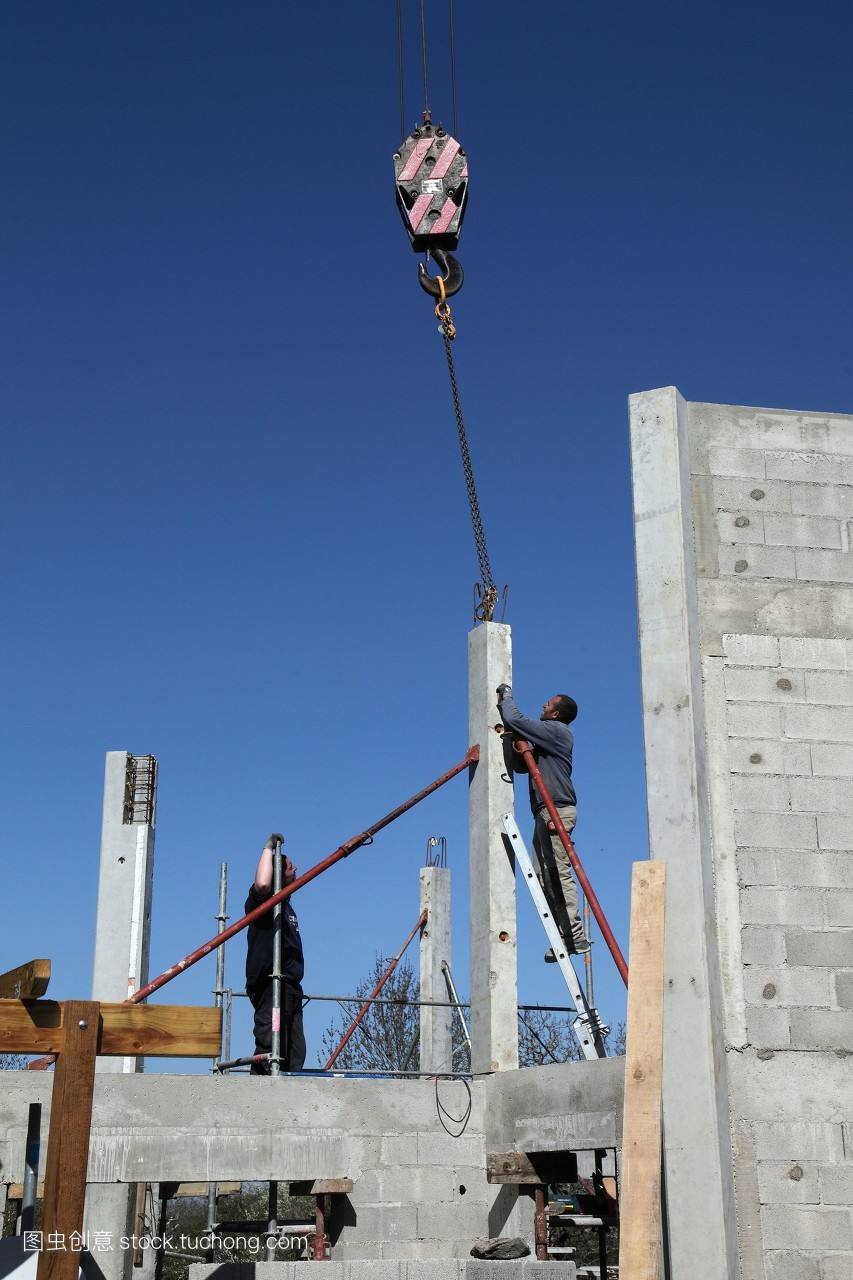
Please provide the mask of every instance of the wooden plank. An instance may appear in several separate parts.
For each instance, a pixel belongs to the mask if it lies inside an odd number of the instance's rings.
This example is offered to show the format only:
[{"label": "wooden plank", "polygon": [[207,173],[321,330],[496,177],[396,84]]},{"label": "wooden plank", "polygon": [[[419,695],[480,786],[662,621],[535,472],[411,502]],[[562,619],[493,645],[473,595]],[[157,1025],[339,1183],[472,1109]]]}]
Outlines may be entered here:
[{"label": "wooden plank", "polygon": [[221,1048],[222,1010],[213,1007],[113,1004],[101,1004],[102,1026],[98,1054],[102,1056],[133,1056],[218,1057]]},{"label": "wooden plank", "polygon": [[649,861],[633,865],[630,936],[630,980],[628,992],[621,1193],[620,1200],[619,1280],[658,1280],[660,1259],[663,1014],[663,988],[665,863]]},{"label": "wooden plank", "polygon": [[341,1178],[289,1181],[289,1191],[291,1196],[307,1196],[337,1194],[350,1194],[354,1188],[352,1178],[344,1177]]},{"label": "wooden plank", "polygon": [[16,999],[0,999],[0,1052],[19,1053],[56,1053],[61,1051],[64,1045],[64,1032],[62,1026],[62,1007],[58,1002]]},{"label": "wooden plank", "polygon": [[[217,1057],[221,1046],[222,1010],[211,1007],[114,1004],[101,1004],[98,1054],[102,1056],[134,1056]],[[53,1001],[7,1000],[0,1000],[0,1052],[37,1053],[60,1053],[64,1045],[62,1004]]]},{"label": "wooden plank", "polygon": [[0,975],[0,998],[20,999],[41,997],[47,989],[51,974],[51,963],[49,959],[34,959]]},{"label": "wooden plank", "polygon": [[486,1162],[487,1182],[491,1184],[520,1185],[532,1186],[549,1184],[553,1182],[574,1182],[577,1176],[577,1161],[573,1152],[509,1152],[505,1153],[487,1153]]},{"label": "wooden plank", "polygon": [[82,1233],[98,1035],[99,1009],[97,1002],[70,1001],[65,1003],[65,1045],[58,1057],[53,1081],[42,1221],[43,1249],[38,1258],[37,1280],[78,1280],[80,1249],[73,1249],[73,1233]]}]

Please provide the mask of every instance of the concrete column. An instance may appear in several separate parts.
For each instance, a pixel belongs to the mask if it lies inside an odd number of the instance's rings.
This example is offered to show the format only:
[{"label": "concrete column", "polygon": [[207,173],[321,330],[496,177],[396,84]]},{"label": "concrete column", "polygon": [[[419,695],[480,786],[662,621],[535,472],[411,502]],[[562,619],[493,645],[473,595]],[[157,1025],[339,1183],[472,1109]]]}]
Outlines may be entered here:
[{"label": "concrete column", "polygon": [[[122,1002],[148,980],[154,853],[154,813],[156,802],[156,764],[151,757],[134,757],[123,750],[106,754],[92,998],[106,1002]],[[120,1236],[133,1234],[136,1185],[90,1185],[87,1193],[86,1226],[89,1231],[110,1231],[114,1247],[108,1252],[98,1252],[86,1260],[83,1270],[96,1276],[98,1268],[107,1280],[121,1280],[130,1274],[132,1252],[117,1249]],[[143,1058],[98,1058],[97,1071],[106,1073],[142,1071]]]},{"label": "concrete column", "polygon": [[[420,937],[420,999],[425,1000],[449,1000],[441,962],[451,963],[451,873],[449,868],[433,866],[420,868],[420,910],[428,912],[427,924]],[[420,1071],[425,1072],[450,1072],[453,1064],[452,1035],[452,1020],[453,1012],[451,1008],[432,1008],[422,1005],[420,1011]]]},{"label": "concrete column", "polygon": [[716,933],[705,704],[701,675],[701,644],[686,405],[674,387],[631,396],[631,434],[648,814],[651,857],[667,861],[663,1095],[667,1185],[672,1199],[669,1221],[671,1273],[674,1280],[695,1276],[734,1277],[738,1270],[721,978]]},{"label": "concrete column", "polygon": [[479,1073],[518,1068],[517,997],[517,949],[515,879],[514,859],[503,831],[502,814],[513,809],[513,785],[505,770],[501,739],[494,727],[500,723],[495,690],[500,683],[511,683],[511,631],[508,625],[484,622],[468,634],[469,715],[469,745],[480,744],[480,762],[472,769],[469,788],[469,839],[472,1071]]}]

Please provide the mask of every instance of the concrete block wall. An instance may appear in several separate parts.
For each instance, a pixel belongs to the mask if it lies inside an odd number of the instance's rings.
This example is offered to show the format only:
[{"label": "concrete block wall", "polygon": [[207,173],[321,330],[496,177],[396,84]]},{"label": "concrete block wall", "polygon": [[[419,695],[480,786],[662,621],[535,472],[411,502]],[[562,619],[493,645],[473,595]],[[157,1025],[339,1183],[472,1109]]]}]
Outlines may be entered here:
[{"label": "concrete block wall", "polygon": [[[681,502],[687,515],[684,551],[685,615],[695,599],[695,622],[687,654],[701,705],[692,709],[701,733],[697,761],[666,785],[707,789],[713,872],[711,937],[703,981],[710,987],[719,980],[723,996],[713,1028],[724,1047],[731,1175],[736,1202],[738,1275],[744,1280],[833,1280],[853,1276],[853,593],[853,417],[687,403],[671,388],[632,397],[635,475],[649,477],[649,466],[636,445],[656,438],[680,455],[676,493],[661,488],[660,503]],[[641,593],[641,633],[645,667],[656,642],[644,625],[652,614]],[[654,691],[643,682],[648,750]]]}]

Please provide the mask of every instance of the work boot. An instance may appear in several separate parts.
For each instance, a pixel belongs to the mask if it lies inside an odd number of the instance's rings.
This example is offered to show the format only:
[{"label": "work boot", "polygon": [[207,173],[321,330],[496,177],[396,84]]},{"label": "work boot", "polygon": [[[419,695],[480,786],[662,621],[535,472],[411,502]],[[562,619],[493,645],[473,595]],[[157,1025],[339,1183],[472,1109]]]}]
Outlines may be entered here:
[{"label": "work boot", "polygon": [[591,948],[591,943],[587,938],[582,938],[578,940],[573,940],[573,953],[579,955],[584,955],[590,952]]},{"label": "work boot", "polygon": [[553,964],[557,963],[557,959],[555,954],[552,948],[549,948],[544,955],[544,960],[546,963]]}]

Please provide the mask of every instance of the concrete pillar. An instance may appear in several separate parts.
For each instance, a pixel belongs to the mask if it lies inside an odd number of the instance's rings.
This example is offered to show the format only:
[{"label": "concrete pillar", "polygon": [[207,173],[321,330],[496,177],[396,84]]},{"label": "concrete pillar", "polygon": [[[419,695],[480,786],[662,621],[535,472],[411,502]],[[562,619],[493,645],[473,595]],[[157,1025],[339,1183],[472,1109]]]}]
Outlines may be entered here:
[{"label": "concrete pillar", "polygon": [[[420,910],[428,912],[427,924],[421,934],[420,945],[420,999],[444,1001],[449,999],[441,962],[451,963],[451,873],[448,867],[431,866],[420,868]],[[450,1072],[453,1065],[452,1034],[452,1020],[453,1012],[451,1008],[432,1008],[422,1005],[420,1011],[420,1071],[425,1072]]]},{"label": "concrete pillar", "polygon": [[[122,1002],[148,980],[154,852],[157,766],[152,756],[133,756],[123,750],[106,754],[92,998],[106,1002]],[[100,1271],[107,1280],[121,1280],[130,1274],[132,1251],[122,1251],[117,1247],[120,1236],[133,1234],[136,1185],[90,1185],[87,1193],[86,1226],[89,1231],[106,1231],[112,1235],[112,1248],[88,1258],[83,1268],[89,1275]],[[134,1072],[143,1070],[143,1058],[98,1058],[98,1072]]]},{"label": "concrete pillar", "polygon": [[500,723],[495,691],[499,683],[512,683],[510,626],[484,622],[468,634],[469,745],[480,744],[480,763],[472,769],[469,788],[469,869],[470,891],[472,1069],[475,1074],[518,1068],[517,999],[517,944],[514,858],[503,833],[502,814],[513,809],[513,785],[505,770],[501,738],[494,728]]},{"label": "concrete pillar", "polygon": [[695,1276],[734,1277],[738,1269],[724,1036],[724,1007],[716,933],[716,911],[709,795],[709,759],[700,655],[702,651],[686,405],[674,387],[631,396],[631,434],[650,857],[667,862],[663,1093],[667,1185],[672,1202],[669,1215],[671,1274],[675,1280]]}]

